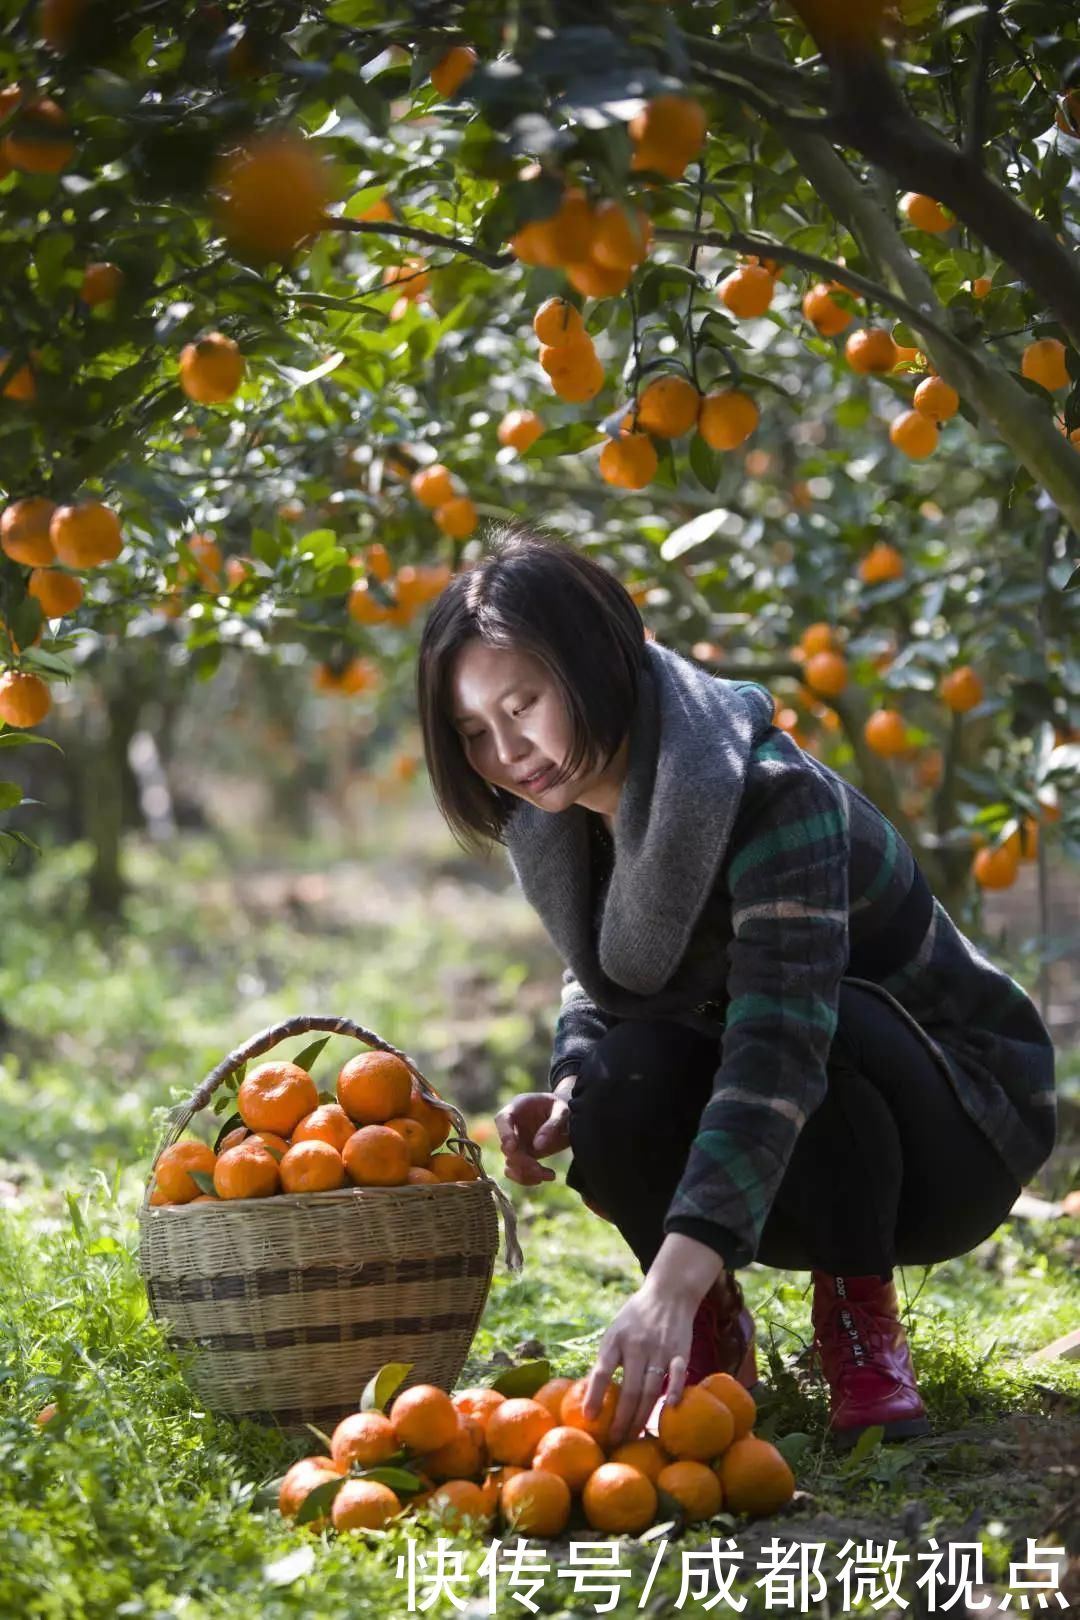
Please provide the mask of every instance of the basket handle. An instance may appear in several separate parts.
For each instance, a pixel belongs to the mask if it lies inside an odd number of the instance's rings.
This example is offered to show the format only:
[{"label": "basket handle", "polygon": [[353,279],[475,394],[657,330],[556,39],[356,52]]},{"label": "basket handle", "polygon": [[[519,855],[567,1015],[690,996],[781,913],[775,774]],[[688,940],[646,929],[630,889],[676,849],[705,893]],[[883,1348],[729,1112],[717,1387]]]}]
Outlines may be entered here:
[{"label": "basket handle", "polygon": [[[482,1180],[488,1182],[502,1212],[505,1232],[505,1260],[511,1272],[519,1272],[523,1266],[523,1255],[517,1235],[517,1217],[510,1199],[485,1170],[478,1146],[469,1138],[464,1117],[454,1105],[435,1095],[430,1083],[406,1054],[351,1019],[323,1017],[316,1015],[297,1015],[261,1030],[229,1053],[210,1071],[187,1102],[176,1105],[169,1112],[168,1123],[155,1151],[153,1162],[155,1166],[162,1152],[176,1141],[196,1114],[206,1107],[218,1087],[248,1061],[265,1053],[283,1040],[312,1031],[351,1036],[370,1047],[397,1057],[406,1064],[428,1102],[448,1113],[457,1131],[446,1140],[454,1141],[475,1164]],[[144,1196],[144,1205],[149,1197],[149,1181]]]}]

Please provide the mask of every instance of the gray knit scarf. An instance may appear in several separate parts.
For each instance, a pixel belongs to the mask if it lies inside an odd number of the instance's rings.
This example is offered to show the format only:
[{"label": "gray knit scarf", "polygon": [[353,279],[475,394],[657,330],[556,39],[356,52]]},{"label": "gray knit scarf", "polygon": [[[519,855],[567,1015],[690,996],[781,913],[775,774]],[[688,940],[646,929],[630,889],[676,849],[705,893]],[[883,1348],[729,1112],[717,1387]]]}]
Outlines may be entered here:
[{"label": "gray knit scarf", "polygon": [[677,653],[648,640],[638,699],[629,729],[628,772],[620,793],[614,825],[614,863],[597,939],[592,926],[589,825],[592,813],[578,805],[553,814],[523,801],[514,808],[504,830],[512,871],[561,957],[593,1000],[616,1016],[633,1017],[643,996],[659,1011],[663,989],[678,966],[720,870],[740,802],[750,750],[772,724],[772,700],[765,688],[712,676]]}]

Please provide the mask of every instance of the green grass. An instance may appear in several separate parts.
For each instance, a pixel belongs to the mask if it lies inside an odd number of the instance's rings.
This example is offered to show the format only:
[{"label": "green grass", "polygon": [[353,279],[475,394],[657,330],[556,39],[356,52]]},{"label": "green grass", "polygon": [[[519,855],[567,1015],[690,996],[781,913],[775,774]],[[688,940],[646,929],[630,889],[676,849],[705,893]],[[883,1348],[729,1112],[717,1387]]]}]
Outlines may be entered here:
[{"label": "green grass", "polygon": [[[405,835],[375,863],[362,852],[334,871],[322,901],[283,903],[268,874],[229,871],[211,844],[195,841],[167,854],[137,850],[124,926],[102,937],[78,922],[83,851],[59,851],[3,894],[0,1005],[11,1026],[0,1062],[0,1616],[31,1620],[387,1615],[408,1612],[396,1564],[409,1532],[340,1540],[285,1525],[257,1493],[295,1457],[313,1448],[252,1423],[221,1419],[197,1406],[147,1307],[136,1263],[136,1207],[166,1105],[185,1097],[230,1045],[293,1011],[347,1013],[405,1049],[470,1112],[488,1111],[499,1095],[543,1082],[546,1034],[557,1002],[557,963],[520,897],[454,870],[438,837],[420,846]],[[824,1392],[807,1365],[808,1278],[754,1267],[742,1275],[758,1323],[771,1393],[760,1426],[795,1445],[802,1496],[785,1516],[755,1524],[714,1523],[711,1534],[734,1538],[751,1566],[770,1537],[842,1543],[850,1534],[923,1549],[926,1536],[972,1523],[999,1577],[1017,1542],[1048,1527],[1071,1485],[1068,1469],[1080,1435],[1080,1387],[1068,1365],[1024,1367],[1027,1354],[1074,1326],[1080,1312],[1075,1223],[1008,1223],[973,1255],[902,1279],[920,1382],[936,1425],[929,1439],[840,1461],[826,1444]],[[484,1315],[459,1384],[488,1380],[541,1345],[554,1373],[584,1374],[611,1318],[637,1283],[637,1266],[615,1231],[591,1216],[561,1181],[530,1191],[505,1183],[519,1214],[526,1270],[512,1278],[500,1257]],[[535,1602],[543,1614],[592,1612],[599,1595],[575,1595],[562,1542]],[[675,1605],[681,1550],[709,1543],[704,1526],[668,1546],[648,1603],[652,1612]],[[635,1614],[656,1544],[626,1541],[621,1564],[632,1573],[612,1614]],[[486,1613],[485,1539],[456,1537],[472,1579],[461,1591]],[[1063,1144],[1037,1190],[1056,1195],[1077,1179],[1075,1144]],[[290,874],[319,872],[328,852],[307,852]],[[59,1415],[42,1429],[33,1414],[53,1400]],[[764,1612],[763,1591],[749,1582],[749,1612]],[[1075,1087],[1076,1059],[1062,1062],[1066,1086]]]}]

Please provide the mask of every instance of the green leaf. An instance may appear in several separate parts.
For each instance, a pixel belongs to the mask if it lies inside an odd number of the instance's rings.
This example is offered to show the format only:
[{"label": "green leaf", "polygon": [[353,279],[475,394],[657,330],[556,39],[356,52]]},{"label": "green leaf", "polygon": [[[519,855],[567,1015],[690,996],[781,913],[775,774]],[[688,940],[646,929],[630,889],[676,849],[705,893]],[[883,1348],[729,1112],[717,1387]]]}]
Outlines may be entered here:
[{"label": "green leaf", "polygon": [[721,477],[723,466],[720,452],[713,451],[699,433],[695,433],[689,446],[689,461],[691,469],[701,485],[711,493],[716,489]]},{"label": "green leaf", "polygon": [[423,1483],[416,1474],[404,1467],[397,1467],[385,1463],[358,1471],[358,1477],[374,1480],[387,1485],[396,1491],[414,1492],[423,1488]]},{"label": "green leaf", "polygon": [[568,423],[545,432],[526,451],[522,459],[544,460],[571,454],[576,454],[602,441],[605,435],[598,431],[593,424],[581,421]]},{"label": "green leaf", "polygon": [[54,748],[59,752],[63,753],[62,748],[54,739],[30,732],[16,731],[4,731],[0,736],[0,748],[10,748],[33,745],[42,745]]},{"label": "green leaf", "polygon": [[290,1060],[298,1067],[310,1073],[311,1068],[331,1038],[329,1033],[306,1046],[298,1055]]},{"label": "green leaf", "polygon": [[[221,1126],[214,1141],[213,1148],[215,1154],[219,1152],[223,1140],[229,1132],[244,1124],[241,1115],[234,1111],[224,1122]],[[226,1107],[231,1099],[227,1097],[215,1099],[214,1107],[218,1112],[218,1104],[222,1103]]]},{"label": "green leaf", "polygon": [[0,811],[12,809],[22,802],[23,792],[21,787],[11,781],[0,781]]},{"label": "green leaf", "polygon": [[214,1184],[213,1175],[203,1171],[193,1170],[188,1173],[199,1188],[201,1193],[210,1195],[215,1198],[219,1197]]},{"label": "green leaf", "polygon": [[796,1475],[802,1460],[811,1450],[815,1443],[810,1435],[796,1431],[772,1442],[788,1464]]},{"label": "green leaf", "polygon": [[493,1381],[490,1387],[508,1397],[530,1397],[551,1378],[550,1363],[545,1359],[540,1359],[509,1368]]},{"label": "green leaf", "polygon": [[415,1363],[390,1362],[383,1365],[366,1385],[361,1397],[359,1411],[384,1411],[388,1403],[398,1390],[403,1381],[413,1369]]},{"label": "green leaf", "polygon": [[78,1200],[75,1194],[69,1191],[64,1194],[71,1222],[76,1235],[81,1243],[85,1241],[86,1230],[85,1222],[78,1204]]},{"label": "green leaf", "polygon": [[337,1494],[346,1481],[343,1476],[325,1480],[307,1494],[294,1521],[298,1526],[322,1517],[330,1509]]},{"label": "green leaf", "polygon": [[883,1440],[884,1430],[883,1425],[874,1425],[864,1430],[846,1460],[845,1468],[856,1468],[880,1448]]}]

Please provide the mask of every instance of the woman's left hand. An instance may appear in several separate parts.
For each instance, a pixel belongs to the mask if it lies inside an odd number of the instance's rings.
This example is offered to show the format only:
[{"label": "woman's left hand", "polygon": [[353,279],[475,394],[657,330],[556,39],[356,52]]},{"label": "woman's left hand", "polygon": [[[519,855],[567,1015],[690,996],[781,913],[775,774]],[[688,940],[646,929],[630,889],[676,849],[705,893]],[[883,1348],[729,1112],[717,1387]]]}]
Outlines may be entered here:
[{"label": "woman's left hand", "polygon": [[691,1298],[658,1290],[646,1281],[620,1310],[601,1340],[597,1359],[589,1375],[584,1407],[587,1417],[598,1414],[604,1393],[617,1367],[622,1366],[625,1372],[608,1443],[615,1446],[638,1435],[646,1422],[659,1393],[664,1374],[670,1372],[669,1385],[665,1398],[676,1404],[682,1395],[691,1343],[696,1305]]}]

